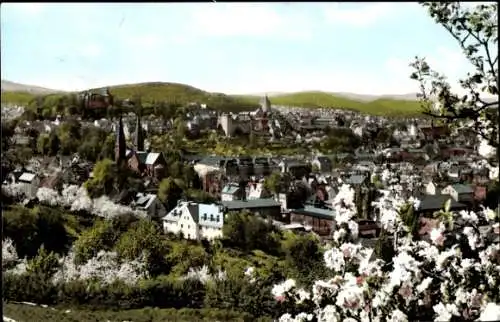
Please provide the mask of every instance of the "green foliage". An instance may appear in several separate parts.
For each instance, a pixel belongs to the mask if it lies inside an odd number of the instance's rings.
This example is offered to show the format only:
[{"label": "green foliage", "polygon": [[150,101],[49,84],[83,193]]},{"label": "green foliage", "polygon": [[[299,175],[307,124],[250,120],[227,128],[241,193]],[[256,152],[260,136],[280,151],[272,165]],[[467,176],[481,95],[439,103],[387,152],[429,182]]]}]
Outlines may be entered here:
[{"label": "green foliage", "polygon": [[48,253],[43,245],[38,249],[37,255],[32,259],[28,261],[27,270],[28,274],[32,274],[38,276],[48,279],[53,276],[53,275],[57,270],[59,266],[58,258],[56,254],[52,252]]},{"label": "green foliage", "polygon": [[[138,84],[111,86],[109,88],[115,100],[115,106],[109,110],[105,109],[86,110],[76,93],[62,94],[51,94],[43,96],[38,96],[24,92],[2,92],[2,103],[28,105],[26,116],[31,113],[36,118],[53,118],[59,115],[76,115],[97,118],[115,114],[119,110],[124,111],[123,100],[129,99],[135,101],[141,100],[141,114],[153,113],[166,119],[184,114],[185,108],[181,108],[193,102],[204,103],[216,110],[237,112],[255,110],[259,104],[237,97],[233,97],[217,93],[210,93],[184,84],[168,83],[142,83]],[[129,111],[135,111],[133,106]]]},{"label": "green foliage", "polygon": [[227,214],[223,229],[224,240],[227,245],[249,252],[256,249],[265,251],[271,254],[277,254],[279,247],[278,241],[280,236],[273,225],[252,214],[245,212],[239,213],[231,213]]},{"label": "green foliage", "polygon": [[205,300],[205,306],[225,310],[234,309],[252,314],[253,316],[272,315],[277,302],[272,298],[270,285],[256,284],[246,280],[229,277],[225,280],[208,284]]},{"label": "green foliage", "polygon": [[15,244],[19,257],[34,257],[43,243],[48,252],[53,251],[59,253],[63,253],[69,248],[72,238],[66,230],[62,213],[59,211],[54,211],[50,208],[41,206],[33,209],[29,209],[24,207],[17,206],[3,211],[2,217],[4,238],[11,238]]},{"label": "green foliage", "polygon": [[172,243],[171,247],[171,251],[167,254],[167,261],[171,264],[172,268],[172,273],[176,276],[180,276],[184,275],[188,272],[190,268],[196,267],[200,267],[210,264],[210,259],[209,255],[201,245],[191,245],[185,241],[180,241],[182,242]]},{"label": "green foliage", "polygon": [[122,259],[130,261],[138,258],[144,254],[144,259],[148,264],[147,268],[150,274],[155,276],[165,272],[168,269],[164,257],[168,249],[163,237],[160,229],[154,222],[144,219],[133,223],[129,229],[120,236],[114,248]]},{"label": "green foliage", "polygon": [[322,269],[326,272],[323,263],[323,259],[322,252],[320,248],[319,240],[313,235],[307,234],[296,234],[292,232],[286,232],[281,246],[285,254],[285,261],[287,269],[292,272],[292,276],[297,279],[299,283],[304,283],[308,284],[314,281],[321,269]]},{"label": "green foliage", "polygon": [[277,172],[273,172],[270,176],[266,177],[263,184],[265,189],[276,195],[280,193],[281,191],[282,182],[282,178],[281,173]]},{"label": "green foliage", "polygon": [[26,105],[32,101],[36,96],[31,93],[14,91],[13,92],[7,91],[2,91],[1,98],[1,103],[4,104]]},{"label": "green foliage", "polygon": [[[298,92],[282,95],[278,95],[271,98],[273,104],[289,106],[293,106],[309,108],[334,108],[350,110],[373,115],[390,116],[400,116],[404,117],[415,116],[421,116],[422,110],[420,104],[416,101],[388,99],[379,99],[369,102],[364,102],[341,97],[330,93],[322,92]],[[253,102],[258,102],[261,98],[254,96],[239,96],[243,99]]]},{"label": "green foliage", "polygon": [[159,185],[158,195],[159,199],[166,205],[167,212],[174,208],[178,201],[182,196],[183,191],[178,185],[172,177],[170,177],[161,181]]},{"label": "green foliage", "polygon": [[82,233],[73,245],[75,254],[75,262],[78,264],[83,264],[96,255],[101,250],[107,251],[111,249],[116,239],[116,234],[112,222],[103,220],[97,220],[91,228],[84,231]]},{"label": "green foliage", "polygon": [[[282,311],[271,296],[271,287],[285,277],[300,271],[310,275],[322,273],[314,264],[314,258],[321,258],[321,253],[315,239],[310,236],[285,235],[285,240],[281,243],[282,235],[269,224],[247,213],[230,214],[228,239],[222,242],[227,246],[222,249],[221,244],[181,240],[168,240],[154,222],[136,219],[131,215],[123,215],[108,221],[93,218],[94,224],[85,230],[78,214],[64,214],[58,208],[39,207],[32,209],[14,207],[4,212],[4,234],[15,242],[20,257],[30,251],[27,273],[19,275],[5,274],[4,279],[4,298],[13,301],[29,301],[43,304],[68,306],[80,308],[90,307],[94,310],[105,309],[121,309],[125,310],[148,307],[169,308],[230,308],[245,313],[249,321],[254,321],[263,316],[275,316]],[[54,285],[50,278],[58,264],[58,257],[54,252],[57,245],[69,244],[61,240],[65,233],[49,227],[57,227],[55,222],[48,220],[45,216],[59,222],[59,226],[72,229],[79,236],[73,245],[79,263],[83,262],[102,250],[115,250],[123,260],[130,260],[144,254],[151,278],[144,280],[133,286],[118,282],[108,285],[96,282],[74,281]],[[180,279],[192,268],[199,268],[207,265],[212,274],[219,269],[227,273],[228,281],[203,284],[199,281]],[[243,274],[248,267],[254,267],[257,279],[253,282]],[[44,224],[40,223],[39,217],[44,217]],[[68,245],[60,253],[67,252]]]},{"label": "green foliage", "polygon": [[88,192],[91,197],[98,197],[102,195],[109,195],[114,188],[115,178],[117,178],[117,169],[116,165],[112,160],[108,159],[103,159],[95,164],[93,171],[93,177],[87,180],[84,185]]},{"label": "green foliage", "polygon": [[9,317],[17,321],[55,321],[64,322],[87,321],[120,321],[149,322],[162,322],[166,321],[187,322],[215,321],[250,322],[255,321],[254,317],[244,313],[209,308],[205,309],[173,309],[145,308],[119,311],[113,310],[88,310],[69,308],[71,313],[65,313],[68,308],[64,307],[54,309],[20,304],[5,303],[4,308],[4,315]]},{"label": "green foliage", "polygon": [[348,152],[352,152],[362,144],[361,139],[357,136],[350,129],[337,128],[331,129],[327,132],[328,137],[320,142],[316,147],[321,151],[330,153],[332,152],[341,153]]}]

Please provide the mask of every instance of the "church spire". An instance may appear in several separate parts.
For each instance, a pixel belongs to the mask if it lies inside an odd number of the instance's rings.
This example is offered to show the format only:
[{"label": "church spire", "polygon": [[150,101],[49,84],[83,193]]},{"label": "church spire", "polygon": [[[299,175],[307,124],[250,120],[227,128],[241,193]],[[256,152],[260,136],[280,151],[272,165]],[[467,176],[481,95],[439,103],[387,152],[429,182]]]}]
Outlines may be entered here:
[{"label": "church spire", "polygon": [[140,117],[140,113],[138,113],[137,116],[136,126],[135,141],[135,147],[137,151],[144,151],[144,135]]},{"label": "church spire", "polygon": [[123,126],[122,116],[120,114],[117,130],[116,136],[115,153],[115,161],[118,163],[125,160],[126,156],[126,143],[124,131]]}]

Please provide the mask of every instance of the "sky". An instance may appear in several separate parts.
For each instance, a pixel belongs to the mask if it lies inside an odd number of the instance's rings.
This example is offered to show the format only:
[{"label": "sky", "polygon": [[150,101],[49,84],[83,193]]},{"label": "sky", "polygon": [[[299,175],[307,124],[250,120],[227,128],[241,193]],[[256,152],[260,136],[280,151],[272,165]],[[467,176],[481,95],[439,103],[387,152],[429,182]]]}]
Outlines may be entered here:
[{"label": "sky", "polygon": [[413,93],[418,91],[418,84],[408,78],[412,71],[408,64],[417,56],[425,56],[430,64],[453,80],[465,75],[470,65],[465,61],[458,45],[444,29],[435,23],[418,3],[282,3],[111,3],[56,3],[10,3],[1,5],[1,79],[62,90],[78,90],[112,85],[154,81],[184,83],[204,90],[234,94],[301,91],[312,90],[376,95]]}]

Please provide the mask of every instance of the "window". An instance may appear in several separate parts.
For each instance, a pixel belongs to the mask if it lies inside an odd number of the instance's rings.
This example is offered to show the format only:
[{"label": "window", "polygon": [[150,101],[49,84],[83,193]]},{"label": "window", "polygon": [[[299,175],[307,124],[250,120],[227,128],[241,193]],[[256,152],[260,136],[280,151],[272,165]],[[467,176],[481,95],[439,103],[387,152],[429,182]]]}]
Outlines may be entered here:
[{"label": "window", "polygon": [[181,228],[183,228],[183,224],[181,224]]},{"label": "window", "polygon": [[188,229],[190,229],[190,225],[188,225]]}]

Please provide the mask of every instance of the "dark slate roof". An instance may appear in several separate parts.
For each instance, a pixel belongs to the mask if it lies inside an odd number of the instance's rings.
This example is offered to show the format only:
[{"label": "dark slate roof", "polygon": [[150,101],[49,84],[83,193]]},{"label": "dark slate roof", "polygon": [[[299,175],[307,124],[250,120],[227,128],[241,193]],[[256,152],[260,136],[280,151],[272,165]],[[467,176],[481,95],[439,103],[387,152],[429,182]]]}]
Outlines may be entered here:
[{"label": "dark slate roof", "polygon": [[447,200],[451,200],[450,209],[461,209],[466,208],[466,205],[455,201],[454,199],[449,196],[445,195],[424,195],[426,196],[419,197],[420,203],[419,211],[428,211],[435,210],[435,211],[443,209],[445,204]]},{"label": "dark slate roof", "polygon": [[146,161],[148,154],[147,152],[139,151],[137,151],[136,154],[138,159],[141,164],[145,164],[146,162]]},{"label": "dark slate roof", "polygon": [[470,185],[459,184],[456,184],[452,185],[452,188],[457,191],[458,194],[469,193],[473,193],[474,191]]},{"label": "dark slate roof", "polygon": [[318,218],[323,219],[327,219],[332,220],[334,219],[334,215],[332,210],[328,209],[319,208],[307,205],[305,205],[304,208],[291,210],[291,212],[304,215]]},{"label": "dark slate roof", "polygon": [[271,198],[266,198],[264,199],[253,199],[244,201],[242,200],[226,201],[222,201],[221,204],[229,210],[251,209],[260,208],[281,207],[280,203]]},{"label": "dark slate roof", "polygon": [[209,156],[202,159],[198,162],[200,164],[217,167],[220,167],[223,161],[225,161],[225,159],[224,157],[214,156]]}]

